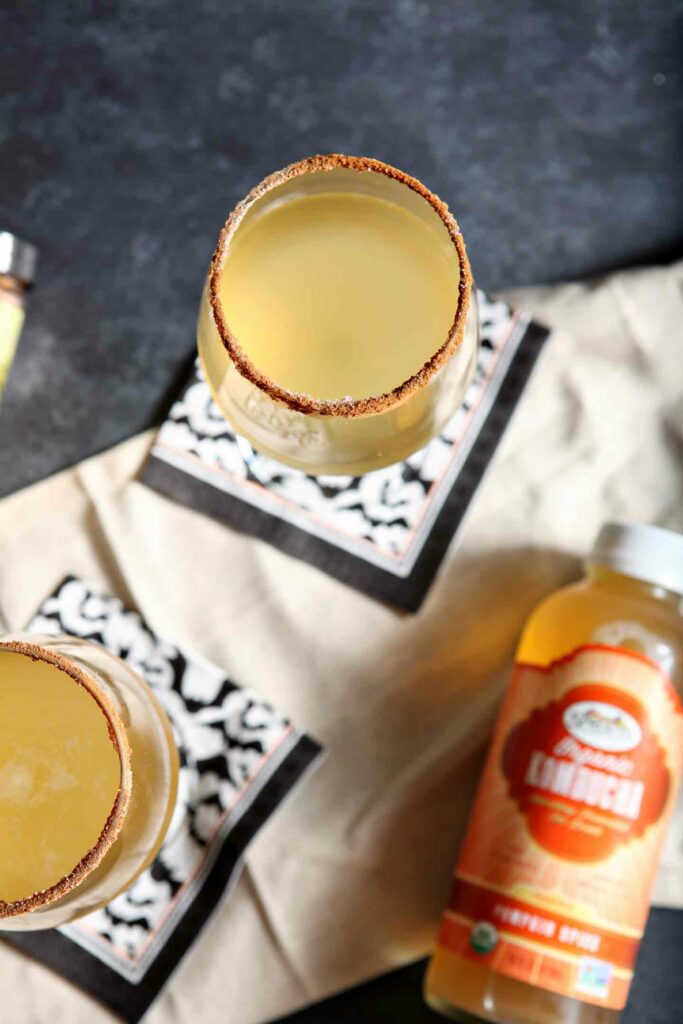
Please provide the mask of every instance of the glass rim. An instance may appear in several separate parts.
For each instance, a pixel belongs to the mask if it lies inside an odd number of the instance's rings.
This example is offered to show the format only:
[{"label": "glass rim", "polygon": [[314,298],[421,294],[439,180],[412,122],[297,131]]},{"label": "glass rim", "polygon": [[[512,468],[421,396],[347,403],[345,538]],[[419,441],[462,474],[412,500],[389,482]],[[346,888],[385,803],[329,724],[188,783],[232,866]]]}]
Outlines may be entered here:
[{"label": "glass rim", "polygon": [[[271,398],[302,414],[353,418],[381,412],[403,401],[410,395],[426,386],[432,378],[451,358],[463,339],[470,302],[472,277],[464,241],[457,222],[444,202],[417,179],[391,165],[375,159],[334,153],[313,156],[291,164],[263,179],[234,207],[220,233],[209,269],[208,282],[208,295],[214,322],[224,348],[238,372],[247,380]],[[219,284],[229,245],[247,212],[256,200],[288,181],[304,174],[329,171],[339,167],[361,173],[372,172],[381,174],[407,187],[424,199],[444,224],[457,255],[459,266],[458,297],[454,317],[444,342],[415,373],[391,390],[379,395],[360,398],[320,399],[282,387],[261,372],[242,349],[224,314],[219,294]]]},{"label": "glass rim", "polygon": [[110,738],[118,757],[120,768],[120,782],[111,810],[96,842],[78,862],[72,870],[51,886],[18,900],[8,901],[0,900],[0,919],[25,914],[52,903],[66,895],[82,882],[100,863],[120,833],[129,807],[132,785],[131,751],[123,723],[118,712],[109,698],[98,685],[94,673],[87,672],[69,658],[43,646],[38,642],[23,640],[0,641],[0,650],[18,654],[53,665],[68,675],[78,685],[83,687],[95,701],[105,718]]}]

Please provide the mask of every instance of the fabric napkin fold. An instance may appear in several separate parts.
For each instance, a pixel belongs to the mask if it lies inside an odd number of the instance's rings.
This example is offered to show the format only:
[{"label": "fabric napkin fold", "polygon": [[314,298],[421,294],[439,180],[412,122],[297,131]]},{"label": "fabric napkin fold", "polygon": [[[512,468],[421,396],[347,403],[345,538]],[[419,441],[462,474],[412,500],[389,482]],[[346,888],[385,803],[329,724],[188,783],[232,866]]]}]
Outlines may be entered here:
[{"label": "fabric napkin fold", "polygon": [[3,940],[32,955],[90,993],[131,1024],[139,1021],[207,920],[239,876],[243,855],[250,841],[321,754],[320,745],[293,726],[287,717],[252,691],[236,686],[218,666],[156,635],[137,612],[129,609],[117,598],[91,590],[83,581],[69,576],[44,603],[28,625],[29,632],[53,635],[65,633],[99,643],[128,663],[148,682],[170,719],[180,758],[177,802],[169,830],[157,857],[126,891],[103,908],[56,930],[0,933]]},{"label": "fabric napkin fold", "polygon": [[439,436],[404,461],[357,477],[307,475],[261,454],[231,430],[212,398],[198,364],[157,435],[142,479],[162,493],[305,561],[365,593],[413,612],[419,608],[457,531],[526,384],[548,332],[523,312],[478,292],[481,343],[474,374],[460,407]]}]

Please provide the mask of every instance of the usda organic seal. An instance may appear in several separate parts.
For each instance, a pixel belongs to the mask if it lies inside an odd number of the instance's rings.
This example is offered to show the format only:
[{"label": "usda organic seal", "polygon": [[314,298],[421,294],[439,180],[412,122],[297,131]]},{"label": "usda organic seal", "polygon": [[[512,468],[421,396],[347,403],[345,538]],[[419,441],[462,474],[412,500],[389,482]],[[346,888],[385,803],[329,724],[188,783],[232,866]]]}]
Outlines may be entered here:
[{"label": "usda organic seal", "polygon": [[470,934],[470,945],[475,952],[481,954],[487,954],[493,950],[497,944],[499,936],[498,931],[492,923],[485,921],[481,921],[473,924]]}]

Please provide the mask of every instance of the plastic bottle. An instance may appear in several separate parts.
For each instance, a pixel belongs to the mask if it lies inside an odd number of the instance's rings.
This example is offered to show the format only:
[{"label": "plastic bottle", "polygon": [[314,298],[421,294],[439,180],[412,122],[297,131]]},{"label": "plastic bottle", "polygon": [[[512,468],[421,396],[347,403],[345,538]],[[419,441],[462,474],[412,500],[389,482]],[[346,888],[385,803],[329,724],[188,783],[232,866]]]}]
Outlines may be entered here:
[{"label": "plastic bottle", "polygon": [[493,1021],[502,1024],[615,1024],[626,1001],[662,843],[683,768],[683,622],[680,596],[683,591],[683,536],[659,528],[610,522],[603,527],[588,561],[586,578],[547,597],[531,615],[520,641],[511,683],[503,703],[455,875],[451,899],[441,923],[438,945],[426,979],[426,999],[433,1008],[460,1022]]}]

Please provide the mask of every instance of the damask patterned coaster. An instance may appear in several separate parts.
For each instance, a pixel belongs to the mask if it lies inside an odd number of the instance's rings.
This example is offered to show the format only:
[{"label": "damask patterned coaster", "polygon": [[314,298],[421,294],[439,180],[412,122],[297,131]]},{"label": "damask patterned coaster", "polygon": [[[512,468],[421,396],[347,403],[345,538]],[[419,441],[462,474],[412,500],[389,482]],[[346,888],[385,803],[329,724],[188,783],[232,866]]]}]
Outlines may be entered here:
[{"label": "damask patterned coaster", "polygon": [[58,930],[2,934],[2,939],[48,965],[129,1022],[137,1022],[147,1010],[219,902],[237,881],[245,849],[255,834],[321,755],[321,747],[253,692],[233,684],[218,667],[154,635],[138,613],[125,608],[120,600],[91,591],[79,579],[69,578],[44,603],[28,627],[31,632],[46,634],[66,633],[99,643],[126,661],[146,679],[170,718],[180,755],[178,802],[166,839],[155,861],[126,891],[104,908]]},{"label": "damask patterned coaster", "polygon": [[441,435],[405,461],[358,477],[310,476],[260,454],[230,429],[212,399],[198,367],[159,431],[142,479],[164,494],[271,544],[312,564],[360,590],[411,611],[418,609],[456,532],[524,388],[548,332],[520,312],[479,292],[481,345],[475,374],[462,404]]}]

